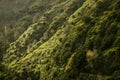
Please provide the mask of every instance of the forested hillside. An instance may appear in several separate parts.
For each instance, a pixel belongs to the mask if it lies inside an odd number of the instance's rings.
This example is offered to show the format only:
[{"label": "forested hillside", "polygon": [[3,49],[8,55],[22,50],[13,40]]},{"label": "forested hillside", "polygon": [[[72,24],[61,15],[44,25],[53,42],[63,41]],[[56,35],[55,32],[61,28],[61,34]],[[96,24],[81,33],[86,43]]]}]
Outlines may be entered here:
[{"label": "forested hillside", "polygon": [[[45,13],[46,9],[49,9],[49,5],[45,5],[50,2],[47,0],[44,0],[44,2],[40,0],[11,0],[13,1],[9,0],[0,0],[0,54],[2,57],[2,53],[5,53],[6,49],[8,48],[8,46],[10,43],[15,41],[29,26],[37,21],[43,13],[44,11]],[[50,1],[51,2],[52,0]],[[43,7],[44,6],[46,7]],[[0,59],[1,61],[1,58]]]},{"label": "forested hillside", "polygon": [[120,78],[120,0],[0,0],[0,46],[1,61],[0,66],[0,80],[119,80]]},{"label": "forested hillside", "polygon": [[[24,16],[22,16],[20,15],[25,13],[19,12],[29,5],[31,5],[27,3],[31,3],[30,0],[25,0],[27,1],[21,0],[16,0],[18,1],[14,0],[0,0],[0,52],[1,56],[3,52],[4,53],[10,43],[16,40],[20,35],[21,34],[22,34],[25,29],[25,25],[21,25],[23,26],[19,25],[20,24],[24,22],[20,21]],[[18,17],[19,15],[19,19]],[[18,23],[19,21],[19,24]]]}]

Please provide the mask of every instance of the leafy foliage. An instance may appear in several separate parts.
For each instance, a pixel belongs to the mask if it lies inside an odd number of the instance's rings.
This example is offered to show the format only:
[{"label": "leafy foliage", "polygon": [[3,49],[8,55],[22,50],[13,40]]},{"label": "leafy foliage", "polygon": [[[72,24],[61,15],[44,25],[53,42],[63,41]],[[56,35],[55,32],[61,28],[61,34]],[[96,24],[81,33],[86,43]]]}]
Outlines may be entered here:
[{"label": "leafy foliage", "polygon": [[[8,21],[9,25],[1,27],[1,31],[0,42],[0,47],[3,63],[6,65],[0,64],[0,78],[3,80],[60,80],[102,80],[100,79],[109,80],[115,80],[119,79],[120,61],[120,57],[119,53],[120,49],[120,26],[119,21],[120,15],[119,8],[119,0],[62,0],[33,0],[35,1],[30,0],[26,0],[25,4],[17,6],[17,9],[11,9],[16,11],[14,18],[12,12],[9,16],[11,17],[4,18],[8,20],[13,19],[13,22],[9,22]],[[8,69],[3,69],[5,65]],[[18,7],[20,7],[23,6],[19,11]],[[6,22],[0,25],[6,25]],[[19,2],[23,3],[22,0]],[[1,41],[4,40],[4,43]]]}]

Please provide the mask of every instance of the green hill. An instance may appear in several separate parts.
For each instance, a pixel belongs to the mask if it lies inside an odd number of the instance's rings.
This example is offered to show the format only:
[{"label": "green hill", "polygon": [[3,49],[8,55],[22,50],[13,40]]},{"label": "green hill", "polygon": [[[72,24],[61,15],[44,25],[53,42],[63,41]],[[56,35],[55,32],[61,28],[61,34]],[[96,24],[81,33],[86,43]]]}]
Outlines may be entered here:
[{"label": "green hill", "polygon": [[[120,0],[44,0],[46,1],[40,0],[35,0],[27,5],[26,7],[21,9],[15,18],[15,23],[16,27],[14,31],[16,30],[19,34],[15,40],[10,44],[5,53],[3,53],[3,57],[2,64],[0,64],[1,69],[0,72],[0,76],[1,80],[119,80],[120,78],[120,22]],[[5,65],[5,69],[1,68]],[[21,31],[21,27],[22,29],[24,31]],[[20,1],[23,2],[25,1]]]}]

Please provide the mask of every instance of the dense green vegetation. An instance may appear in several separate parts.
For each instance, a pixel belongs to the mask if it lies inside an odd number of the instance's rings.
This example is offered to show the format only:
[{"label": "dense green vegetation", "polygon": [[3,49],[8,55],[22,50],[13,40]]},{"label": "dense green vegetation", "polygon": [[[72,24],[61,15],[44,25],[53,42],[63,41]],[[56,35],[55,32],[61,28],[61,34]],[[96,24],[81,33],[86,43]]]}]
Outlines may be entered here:
[{"label": "dense green vegetation", "polygon": [[[13,1],[5,0],[0,0],[0,7],[2,10],[0,16],[2,22],[0,25],[0,50],[1,58],[0,56],[1,61],[0,66],[0,80],[119,80],[120,78],[120,20],[120,0],[43,0],[25,0],[25,2],[22,0],[16,0],[18,1],[12,0]],[[11,7],[4,6],[10,3]],[[10,8],[14,6],[17,8]],[[6,9],[10,9],[7,12]],[[3,5],[1,4],[6,3]]]}]

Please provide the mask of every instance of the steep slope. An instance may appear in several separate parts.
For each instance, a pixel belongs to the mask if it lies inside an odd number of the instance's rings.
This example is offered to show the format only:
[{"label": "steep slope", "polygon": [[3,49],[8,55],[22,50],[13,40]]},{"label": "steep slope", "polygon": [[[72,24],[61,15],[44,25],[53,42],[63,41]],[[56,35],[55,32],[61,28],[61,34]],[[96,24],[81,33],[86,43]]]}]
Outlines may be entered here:
[{"label": "steep slope", "polygon": [[[25,0],[27,1],[21,0],[11,0],[13,1],[9,0],[1,0],[0,3],[0,46],[1,44],[0,49],[0,62],[2,57],[2,56],[5,52],[8,47],[8,46],[10,43],[15,41],[30,25],[38,21],[41,16],[42,16],[44,12],[50,9],[52,4],[53,0],[47,1],[49,0],[44,0],[44,2],[41,0]],[[57,0],[53,2],[55,3],[54,4],[58,1]]]},{"label": "steep slope", "polygon": [[[9,48],[4,56],[3,61],[7,66],[8,64],[9,71],[5,76],[5,80],[10,80],[8,79],[15,80],[69,80],[94,80],[92,79],[99,80],[118,80],[120,75],[120,54],[119,56],[120,50],[120,8],[119,10],[120,5],[120,1],[118,0],[69,0],[63,1],[59,0],[54,3],[53,5],[50,1],[51,5],[50,9],[45,11],[36,23],[31,24],[29,27],[15,42],[11,43]],[[10,73],[12,72],[13,74]]]},{"label": "steep slope", "polygon": [[[0,0],[0,62],[2,57],[2,54],[4,53],[8,46],[11,42],[15,41],[23,32],[27,28],[24,28],[25,26],[29,26],[32,21],[30,21],[31,18],[29,18],[27,17],[28,19],[25,20],[25,17],[24,17],[25,15],[20,16],[21,15],[20,10],[23,10],[25,7],[28,7],[31,3],[34,3],[29,0],[26,0],[25,2],[24,0],[18,0],[16,1],[16,0]],[[21,19],[20,19],[21,17],[24,17],[24,21],[20,21]],[[20,16],[19,18],[20,20],[18,20],[17,16],[19,15]],[[20,23],[23,24],[23,22],[24,22],[24,25],[20,25]],[[19,24],[17,23],[19,21]],[[17,25],[17,27],[15,25]],[[28,20],[29,20],[29,23]],[[22,13],[22,14],[24,14]],[[21,26],[19,27],[19,26]],[[24,2],[23,1],[24,1]],[[22,27],[21,27],[22,26]]]}]

